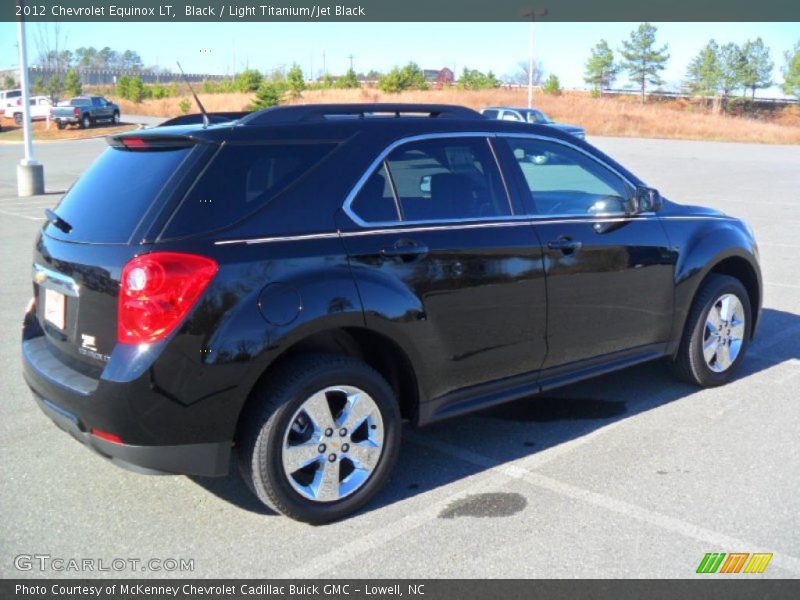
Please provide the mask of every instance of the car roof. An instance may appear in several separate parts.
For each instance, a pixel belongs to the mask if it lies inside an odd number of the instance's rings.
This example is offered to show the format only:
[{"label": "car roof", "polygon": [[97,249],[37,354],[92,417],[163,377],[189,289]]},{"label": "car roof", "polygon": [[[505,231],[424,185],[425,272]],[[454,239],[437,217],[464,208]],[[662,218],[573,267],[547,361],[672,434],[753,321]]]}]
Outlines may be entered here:
[{"label": "car roof", "polygon": [[[535,124],[488,119],[476,111],[461,106],[416,104],[387,104],[376,103],[352,105],[341,104],[281,106],[250,113],[241,118],[222,122],[210,115],[217,122],[203,128],[199,114],[196,123],[186,123],[187,119],[175,119],[178,124],[162,126],[118,136],[148,137],[177,136],[206,142],[276,140],[321,140],[342,141],[365,132],[379,143],[412,136],[441,133],[532,133],[574,142],[572,138],[548,127]],[[404,115],[400,116],[370,116],[377,113]]]}]

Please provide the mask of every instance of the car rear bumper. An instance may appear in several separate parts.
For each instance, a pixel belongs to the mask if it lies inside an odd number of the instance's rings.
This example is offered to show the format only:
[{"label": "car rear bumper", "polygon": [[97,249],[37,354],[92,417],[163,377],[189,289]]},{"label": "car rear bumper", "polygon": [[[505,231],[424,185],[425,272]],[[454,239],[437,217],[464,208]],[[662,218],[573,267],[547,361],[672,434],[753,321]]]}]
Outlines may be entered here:
[{"label": "car rear bumper", "polygon": [[152,444],[142,445],[111,441],[92,433],[93,429],[99,429],[114,434],[119,433],[106,425],[110,419],[99,410],[92,412],[91,406],[108,405],[108,398],[97,394],[97,382],[62,363],[44,347],[42,337],[23,341],[22,348],[24,377],[39,407],[55,424],[92,450],[122,467],[142,473],[157,474],[181,474],[203,476],[225,476],[228,471],[232,441],[219,442],[180,444]]},{"label": "car rear bumper", "polygon": [[32,392],[40,408],[56,425],[93,451],[122,468],[145,474],[180,474],[215,477],[227,475],[231,443],[214,443],[168,446],[140,446],[113,442],[94,435],[83,426],[77,417],[53,403]]}]

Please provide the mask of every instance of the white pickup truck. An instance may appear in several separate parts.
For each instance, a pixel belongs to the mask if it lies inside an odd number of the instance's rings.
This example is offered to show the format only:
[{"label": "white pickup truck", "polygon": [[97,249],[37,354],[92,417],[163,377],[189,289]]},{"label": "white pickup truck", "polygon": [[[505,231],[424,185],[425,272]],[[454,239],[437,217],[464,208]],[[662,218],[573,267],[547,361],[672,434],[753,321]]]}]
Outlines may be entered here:
[{"label": "white pickup truck", "polygon": [[[31,120],[43,120],[49,117],[52,104],[49,98],[45,96],[33,96],[29,98],[30,106]],[[18,97],[16,101],[5,107],[4,116],[10,119],[14,119],[19,126],[22,123],[23,113],[22,99]]]}]

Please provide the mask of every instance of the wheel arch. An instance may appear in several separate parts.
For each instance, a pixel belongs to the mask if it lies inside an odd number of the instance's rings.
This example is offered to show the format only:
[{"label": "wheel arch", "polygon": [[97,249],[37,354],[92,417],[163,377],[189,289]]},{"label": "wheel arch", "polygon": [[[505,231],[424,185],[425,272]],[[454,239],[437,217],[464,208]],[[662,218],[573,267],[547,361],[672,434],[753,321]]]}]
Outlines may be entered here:
[{"label": "wheel arch", "polygon": [[693,304],[700,290],[711,275],[716,274],[731,276],[740,281],[747,291],[750,300],[752,325],[750,331],[751,340],[759,323],[763,296],[763,289],[760,269],[755,255],[739,247],[722,250],[707,262],[701,269],[696,267],[685,273],[683,278],[678,280],[676,286],[675,317],[672,346],[669,353],[674,356],[678,349],[680,339]]},{"label": "wheel arch", "polygon": [[395,341],[384,335],[366,327],[344,326],[317,331],[295,341],[280,352],[262,371],[249,391],[239,413],[237,429],[237,437],[242,425],[242,420],[248,415],[253,404],[259,401],[256,391],[260,388],[263,381],[273,375],[282,365],[300,355],[325,353],[349,356],[362,360],[381,374],[395,393],[402,417],[416,423],[420,398],[420,391],[418,385],[416,371],[408,354]]}]

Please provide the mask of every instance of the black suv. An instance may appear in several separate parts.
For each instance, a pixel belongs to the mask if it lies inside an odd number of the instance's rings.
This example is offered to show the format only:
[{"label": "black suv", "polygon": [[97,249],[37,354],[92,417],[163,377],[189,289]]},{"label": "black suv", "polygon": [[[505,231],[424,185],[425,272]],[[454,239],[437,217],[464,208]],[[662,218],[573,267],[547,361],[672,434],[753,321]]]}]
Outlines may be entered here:
[{"label": "black suv", "polygon": [[246,115],[212,115],[210,127],[185,116],[155,129],[119,135],[62,199],[36,240],[33,265],[34,295],[24,320],[22,348],[25,377],[44,413],[80,441],[114,462],[140,471],[219,476],[227,472],[233,450],[247,484],[265,504],[296,519],[317,523],[335,520],[363,506],[384,485],[398,456],[403,418],[419,426],[665,356],[683,378],[705,387],[726,383],[739,367],[759,319],[762,287],[756,244],[748,225],[714,210],[671,203],[597,148],[549,127],[485,119],[472,110],[455,106],[370,104],[278,107]]}]

